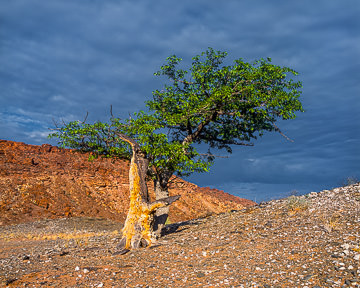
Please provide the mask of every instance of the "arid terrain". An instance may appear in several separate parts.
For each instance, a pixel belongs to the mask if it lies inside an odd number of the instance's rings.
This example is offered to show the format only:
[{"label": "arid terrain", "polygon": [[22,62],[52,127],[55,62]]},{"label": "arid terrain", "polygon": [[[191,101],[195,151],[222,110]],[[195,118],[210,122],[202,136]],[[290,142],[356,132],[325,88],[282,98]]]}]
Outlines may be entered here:
[{"label": "arid terrain", "polygon": [[[34,221],[42,219],[54,219],[66,217],[90,217],[110,219],[121,223],[125,220],[129,205],[129,161],[118,159],[99,158],[93,161],[88,161],[89,153],[82,153],[45,144],[40,146],[23,144],[25,143],[0,140],[0,225],[4,225]],[[254,202],[234,196],[216,189],[202,188],[174,176],[169,191],[170,195],[181,195],[180,199],[170,206],[170,222],[183,221],[206,216],[231,210],[239,210],[254,205]],[[150,196],[154,199],[153,187],[152,182],[148,183]]]},{"label": "arid terrain", "polygon": [[[333,287],[360,287],[360,183],[300,196],[294,196],[257,205],[248,201],[248,207],[236,201],[225,193],[207,189],[201,194],[195,189],[189,199],[198,199],[199,205],[187,208],[191,211],[208,207],[209,211],[202,215],[192,214],[193,219],[175,220],[165,228],[163,237],[150,247],[131,251],[123,255],[116,254],[116,246],[121,237],[121,224],[114,211],[106,206],[97,214],[89,216],[81,205],[85,205],[79,197],[65,180],[71,179],[70,167],[81,167],[78,154],[71,161],[63,160],[57,167],[63,167],[51,174],[50,166],[46,166],[51,178],[42,186],[35,186],[36,181],[47,175],[38,165],[48,165],[46,161],[29,154],[28,158],[13,156],[12,161],[2,162],[10,172],[7,176],[2,169],[1,211],[2,223],[0,227],[0,287],[265,287],[302,287],[306,288]],[[63,187],[64,187],[64,201],[77,204],[64,211],[54,209],[56,195],[40,193],[52,193],[47,187]],[[95,188],[84,180],[77,186],[77,190],[90,191],[91,199],[99,199]],[[218,201],[220,207],[227,207],[222,211],[213,211],[200,199],[212,203]],[[7,159],[14,154],[10,148],[5,149],[0,147],[0,159]],[[19,187],[19,180],[22,186],[9,198],[6,193],[13,193],[3,187]],[[117,182],[107,182],[105,167],[103,173],[105,186],[121,184]],[[31,146],[36,151],[49,150],[49,146]],[[78,177],[86,174],[90,180],[92,173],[79,169]],[[26,161],[31,168],[26,169],[16,161]],[[184,187],[198,187],[179,179]],[[17,168],[23,167],[23,173],[16,174],[15,164]],[[30,199],[32,204],[23,211],[21,205],[26,206]],[[110,189],[101,196],[110,203],[106,195]],[[50,197],[46,206],[41,200]],[[230,208],[231,203],[238,205],[238,209]],[[51,159],[51,155],[46,154],[43,159]],[[21,213],[25,214],[25,220],[21,221]],[[38,189],[30,187],[44,187]]]},{"label": "arid terrain", "polygon": [[279,200],[273,201],[245,209],[168,225],[164,236],[150,248],[131,251],[124,255],[114,255],[115,247],[120,238],[119,231],[119,224],[110,220],[87,218],[66,218],[0,227],[0,285],[11,287],[312,287],[360,287],[360,184],[355,184],[347,187]]}]

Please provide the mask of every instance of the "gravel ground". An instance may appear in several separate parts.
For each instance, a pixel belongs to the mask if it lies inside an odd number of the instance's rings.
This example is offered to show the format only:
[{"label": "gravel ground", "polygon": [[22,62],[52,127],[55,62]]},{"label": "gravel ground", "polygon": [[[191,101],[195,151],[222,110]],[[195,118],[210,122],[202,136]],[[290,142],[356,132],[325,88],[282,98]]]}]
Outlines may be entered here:
[{"label": "gravel ground", "polygon": [[0,286],[17,287],[305,287],[360,287],[360,183],[345,187],[272,201],[241,211],[234,211],[211,217],[167,225],[165,235],[150,248],[135,250],[123,255],[114,255],[116,245],[120,238],[121,224],[106,220],[87,218],[74,218],[55,220],[47,220],[24,224],[0,227]]}]

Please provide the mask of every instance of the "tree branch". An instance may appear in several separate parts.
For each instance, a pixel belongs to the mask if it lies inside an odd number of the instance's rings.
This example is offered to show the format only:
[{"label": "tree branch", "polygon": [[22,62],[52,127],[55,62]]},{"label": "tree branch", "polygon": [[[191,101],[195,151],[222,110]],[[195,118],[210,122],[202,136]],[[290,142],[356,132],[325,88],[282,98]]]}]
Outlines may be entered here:
[{"label": "tree branch", "polygon": [[86,115],[83,121],[82,120],[82,124],[85,124],[88,116],[89,114],[88,110],[86,114]]},{"label": "tree branch", "polygon": [[157,206],[157,204],[162,204],[162,208],[163,206],[167,206],[176,201],[182,196],[178,195],[175,195],[177,196],[172,196],[160,199],[155,201],[150,204],[151,207]]},{"label": "tree branch", "polygon": [[291,142],[294,142],[294,140],[293,140],[287,136],[282,132],[278,126],[277,127],[273,121],[272,124],[274,126],[275,130],[276,131],[280,133],[280,135],[281,135],[286,139]]},{"label": "tree branch", "polygon": [[201,153],[198,155],[203,156],[212,156],[218,158],[230,158],[227,156],[223,156],[211,154],[205,153]]}]

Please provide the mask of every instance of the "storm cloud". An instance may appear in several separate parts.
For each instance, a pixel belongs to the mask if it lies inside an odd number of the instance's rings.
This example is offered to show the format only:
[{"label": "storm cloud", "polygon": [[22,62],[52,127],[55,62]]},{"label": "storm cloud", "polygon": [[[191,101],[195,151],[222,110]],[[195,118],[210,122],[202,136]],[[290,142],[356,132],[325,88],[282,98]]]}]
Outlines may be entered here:
[{"label": "storm cloud", "polygon": [[348,176],[360,178],[360,94],[360,19],[360,4],[359,0],[305,1],[212,1],[96,1],[64,0],[60,1],[14,0],[0,3],[0,138],[32,144],[48,143],[47,135],[55,120],[82,120],[88,111],[90,121],[107,121],[111,104],[117,116],[122,117],[145,108],[144,101],[150,99],[152,91],[162,87],[162,80],[153,76],[167,56],[174,54],[184,59],[184,64],[190,64],[191,58],[210,47],[229,52],[229,62],[240,57],[248,61],[271,57],[274,64],[291,67],[300,73],[299,79],[303,82],[302,102],[306,111],[295,120],[280,122],[281,129],[295,142],[289,142],[278,134],[267,134],[256,142],[254,147],[234,147],[234,153],[227,159],[219,158],[209,174],[193,175],[188,179],[200,185],[219,188],[231,193],[259,201],[283,196],[293,190],[304,193],[337,186]]}]

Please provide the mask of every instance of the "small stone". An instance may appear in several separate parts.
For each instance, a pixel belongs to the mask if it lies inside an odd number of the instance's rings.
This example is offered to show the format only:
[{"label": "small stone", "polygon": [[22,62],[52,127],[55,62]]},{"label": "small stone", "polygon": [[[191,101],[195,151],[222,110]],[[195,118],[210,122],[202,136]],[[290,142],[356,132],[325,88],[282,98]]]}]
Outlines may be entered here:
[{"label": "small stone", "polygon": [[9,278],[11,279],[7,279],[5,282],[6,286],[7,286],[16,281],[18,279],[16,278]]},{"label": "small stone", "polygon": [[116,251],[111,255],[115,255],[113,256],[118,255],[123,255],[129,252],[131,250],[127,249],[122,249],[118,251]]},{"label": "small stone", "polygon": [[351,270],[355,268],[351,265],[349,265],[348,268],[348,270]]},{"label": "small stone", "polygon": [[309,199],[310,198],[313,198],[317,196],[319,194],[316,192],[312,192],[308,194]]},{"label": "small stone", "polygon": [[67,255],[70,253],[66,251],[63,251],[58,255],[63,256]]},{"label": "small stone", "polygon": [[85,268],[83,271],[85,274],[89,272],[89,270]]},{"label": "small stone", "polygon": [[346,250],[348,250],[350,247],[350,245],[346,243],[344,244],[342,244],[341,247]]},{"label": "small stone", "polygon": [[75,271],[79,271],[80,269],[77,265],[75,268]]},{"label": "small stone", "polygon": [[101,288],[102,286],[103,288],[103,283],[101,283],[96,286]]},{"label": "small stone", "polygon": [[360,260],[360,254],[356,254],[354,257],[354,260]]}]

